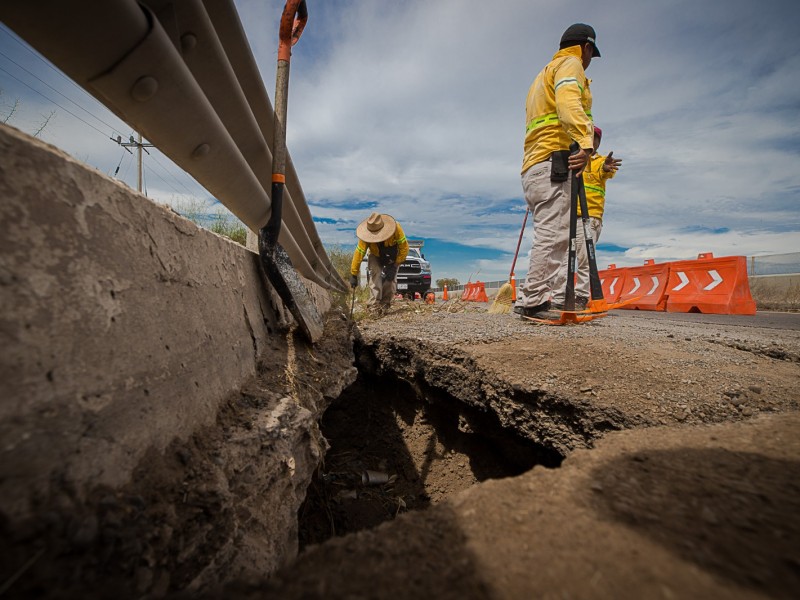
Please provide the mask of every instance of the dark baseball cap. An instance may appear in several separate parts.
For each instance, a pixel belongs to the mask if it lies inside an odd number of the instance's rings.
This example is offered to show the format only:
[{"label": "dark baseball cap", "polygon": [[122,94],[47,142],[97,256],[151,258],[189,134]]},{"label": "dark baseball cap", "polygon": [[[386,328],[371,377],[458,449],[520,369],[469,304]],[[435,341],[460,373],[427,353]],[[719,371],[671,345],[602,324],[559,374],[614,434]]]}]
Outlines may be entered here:
[{"label": "dark baseball cap", "polygon": [[577,42],[581,43],[590,42],[593,44],[593,57],[600,57],[601,55],[596,44],[596,39],[595,30],[589,25],[581,23],[570,25],[562,36],[561,41],[562,46],[566,42]]}]

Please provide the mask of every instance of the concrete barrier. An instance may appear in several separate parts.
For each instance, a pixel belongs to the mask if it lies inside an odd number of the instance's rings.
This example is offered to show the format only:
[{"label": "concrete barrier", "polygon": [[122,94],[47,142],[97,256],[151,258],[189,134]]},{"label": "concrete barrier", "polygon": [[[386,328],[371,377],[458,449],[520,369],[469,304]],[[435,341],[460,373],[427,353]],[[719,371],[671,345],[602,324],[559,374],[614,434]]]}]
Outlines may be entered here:
[{"label": "concrete barrier", "polygon": [[[296,553],[296,514],[323,446],[316,424],[328,400],[354,379],[351,345],[343,337],[333,352],[314,347],[320,360],[281,330],[282,308],[260,275],[257,254],[208,231],[43,143],[0,125],[0,221],[4,224],[0,244],[0,522],[4,530],[3,552],[24,558],[29,548],[5,547],[18,524],[28,523],[24,539],[37,541],[29,532],[59,513],[66,525],[48,530],[48,550],[53,556],[72,557],[74,537],[60,538],[77,520],[79,533],[101,490],[118,505],[127,497],[115,493],[131,483],[135,472],[146,474],[160,465],[186,486],[181,494],[162,493],[163,511],[184,541],[188,561],[192,543],[202,547],[202,530],[196,540],[180,528],[181,510],[168,504],[206,493],[220,512],[234,501],[244,468],[255,469],[259,493],[247,512],[247,527],[235,519],[215,524],[219,541],[226,544],[224,567],[198,563],[194,584],[219,580],[248,568],[268,573]],[[214,426],[220,412],[256,374],[261,363],[280,383],[270,390],[251,385],[263,427],[241,433],[238,454],[226,454],[235,443],[219,435],[201,449],[188,445],[180,454],[193,457],[175,465],[174,443]],[[313,389],[294,391],[286,373],[299,377],[307,363],[316,369]],[[134,536],[142,540],[162,539],[162,546],[146,541],[155,562],[171,542],[142,531]],[[317,287],[315,297],[324,313],[330,299]],[[97,513],[90,538],[101,543]],[[146,495],[142,489],[125,492],[133,498]],[[50,574],[42,557],[36,567]],[[209,479],[197,481],[202,466]],[[251,533],[261,535],[257,543],[248,538]],[[271,431],[267,446],[262,429]]]}]

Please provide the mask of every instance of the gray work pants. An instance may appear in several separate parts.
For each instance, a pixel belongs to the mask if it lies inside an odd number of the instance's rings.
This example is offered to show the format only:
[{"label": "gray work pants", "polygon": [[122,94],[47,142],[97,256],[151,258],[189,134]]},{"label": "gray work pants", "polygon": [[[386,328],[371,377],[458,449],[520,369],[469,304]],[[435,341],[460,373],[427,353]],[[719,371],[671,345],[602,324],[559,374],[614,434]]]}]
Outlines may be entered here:
[{"label": "gray work pants", "polygon": [[371,295],[368,305],[374,305],[379,304],[387,307],[391,304],[396,292],[396,277],[386,281],[382,281],[381,276],[382,269],[379,258],[370,254],[368,258],[368,269],[367,274]]},{"label": "gray work pants", "polygon": [[[590,298],[589,264],[585,238],[582,221],[578,216],[576,235],[577,277],[577,281],[575,287],[575,297]],[[602,220],[595,217],[589,217],[588,222],[589,228],[595,247],[599,239],[602,228]],[[559,304],[563,304],[565,300],[565,290],[553,293],[553,301]],[[563,272],[561,275],[566,285],[568,262],[567,256],[564,261],[561,268]]]},{"label": "gray work pants", "polygon": [[534,236],[527,275],[516,305],[526,307],[535,307],[551,299],[552,295],[560,293],[563,297],[567,274],[560,271],[567,258],[569,241],[569,210],[571,183],[571,177],[565,182],[555,183],[550,180],[552,162],[548,160],[533,165],[522,174],[522,185],[525,198],[533,216]]}]

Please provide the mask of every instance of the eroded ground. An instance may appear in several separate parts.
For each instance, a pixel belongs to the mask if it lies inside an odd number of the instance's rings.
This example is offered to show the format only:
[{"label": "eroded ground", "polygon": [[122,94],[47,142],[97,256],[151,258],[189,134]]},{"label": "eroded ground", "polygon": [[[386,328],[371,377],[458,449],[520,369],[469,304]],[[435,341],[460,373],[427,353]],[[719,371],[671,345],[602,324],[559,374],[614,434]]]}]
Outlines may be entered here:
[{"label": "eroded ground", "polygon": [[[492,441],[499,430],[538,457],[565,458],[558,469],[540,464],[520,475],[482,482],[466,469],[459,455],[451,472],[466,478],[465,489],[425,497],[427,510],[390,515],[388,524],[307,548],[296,563],[265,582],[235,589],[238,598],[378,598],[681,597],[790,598],[800,583],[800,413],[800,334],[753,319],[723,323],[696,314],[674,320],[627,312],[588,325],[558,328],[527,325],[510,315],[491,315],[471,307],[453,310],[403,306],[384,319],[361,322],[357,353],[361,373],[446,409],[460,434]],[[368,402],[351,406],[362,413],[388,400],[378,387]],[[419,477],[425,453],[411,443],[405,446],[417,459],[409,478]],[[410,474],[386,461],[378,465],[397,481]],[[403,409],[390,399],[385,409],[396,417]],[[384,491],[402,497],[395,486]]]},{"label": "eroded ground", "polygon": [[[430,307],[400,303],[388,317],[360,322],[355,333],[359,379],[336,399],[320,397],[319,389],[337,389],[353,379],[350,357],[336,350],[343,338],[317,350],[279,343],[288,360],[279,371],[266,372],[227,404],[216,425],[142,466],[130,490],[97,496],[101,519],[57,519],[37,526],[70,531],[69,573],[43,574],[65,587],[47,588],[30,578],[44,562],[28,569],[13,592],[33,592],[49,597],[107,597],[118,573],[128,587],[115,589],[117,597],[298,598],[674,598],[679,597],[790,598],[800,584],[800,333],[756,319],[726,322],[690,315],[677,320],[625,312],[587,325],[560,328],[531,325],[509,315],[490,315],[482,307],[453,305]],[[300,541],[300,558],[277,573],[259,572],[257,561],[277,543],[285,549]],[[66,549],[24,546],[27,553],[11,557],[20,573],[29,559]],[[315,462],[328,445],[325,457],[311,479],[293,480],[292,473]],[[288,473],[281,497],[262,494]],[[343,374],[335,383],[320,380],[333,364]],[[221,575],[230,584],[210,591],[208,582]],[[299,506],[299,533],[286,526]],[[307,432],[291,440],[291,431]]]}]

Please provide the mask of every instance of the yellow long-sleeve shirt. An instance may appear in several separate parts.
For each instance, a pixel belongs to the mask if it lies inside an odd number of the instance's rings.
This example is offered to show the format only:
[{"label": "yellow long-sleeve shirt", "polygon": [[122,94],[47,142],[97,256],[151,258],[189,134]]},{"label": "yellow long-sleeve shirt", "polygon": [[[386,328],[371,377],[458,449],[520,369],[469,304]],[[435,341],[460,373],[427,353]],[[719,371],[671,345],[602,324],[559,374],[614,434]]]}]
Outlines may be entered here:
[{"label": "yellow long-sleeve shirt", "polygon": [[[603,167],[606,157],[602,155],[595,153],[591,158],[583,174],[584,184],[586,195],[588,213],[590,217],[602,218],[604,210],[606,181],[614,177],[615,171],[604,171]],[[578,207],[578,214],[581,215],[580,205]]]},{"label": "yellow long-sleeve shirt", "polygon": [[[369,243],[359,239],[353,255],[351,266],[351,275],[358,275],[361,261],[366,254],[368,249],[373,256],[380,256],[380,251],[379,244],[375,243]],[[387,246],[397,245],[397,255],[395,262],[398,266],[406,259],[408,252],[408,244],[407,239],[400,224],[396,222],[396,228],[393,236],[382,243]]]},{"label": "yellow long-sleeve shirt", "polygon": [[556,53],[551,61],[537,76],[529,90],[526,102],[526,131],[522,173],[535,164],[548,159],[554,151],[568,150],[573,139],[583,148],[593,148],[593,126],[591,118],[592,99],[589,84],[582,65],[580,46],[571,46]]}]

